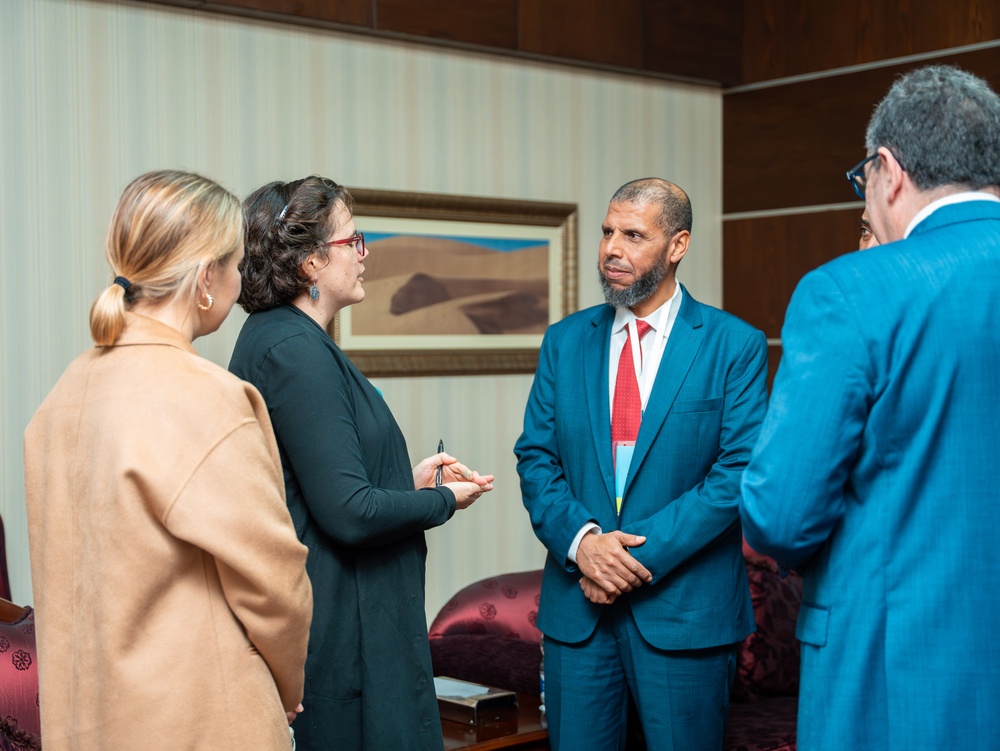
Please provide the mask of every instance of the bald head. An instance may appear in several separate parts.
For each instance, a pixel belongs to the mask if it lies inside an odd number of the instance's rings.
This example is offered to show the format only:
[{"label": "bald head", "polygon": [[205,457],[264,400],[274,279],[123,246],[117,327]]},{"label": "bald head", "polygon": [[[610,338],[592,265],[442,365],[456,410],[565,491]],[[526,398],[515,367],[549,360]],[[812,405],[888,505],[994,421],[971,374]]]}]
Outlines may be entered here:
[{"label": "bald head", "polygon": [[686,193],[678,186],[660,178],[643,178],[628,182],[619,188],[611,198],[611,203],[631,203],[641,205],[653,204],[658,206],[657,224],[668,238],[682,229],[690,232],[692,225],[692,211],[690,201]]}]

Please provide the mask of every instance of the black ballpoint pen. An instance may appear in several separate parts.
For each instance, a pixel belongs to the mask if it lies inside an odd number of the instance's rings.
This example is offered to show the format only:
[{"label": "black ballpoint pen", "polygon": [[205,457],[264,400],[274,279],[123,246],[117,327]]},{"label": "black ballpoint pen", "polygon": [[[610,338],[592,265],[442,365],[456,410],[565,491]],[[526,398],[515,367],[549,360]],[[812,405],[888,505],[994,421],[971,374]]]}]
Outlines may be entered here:
[{"label": "black ballpoint pen", "polygon": [[[435,483],[437,487],[442,485],[442,481],[443,465],[439,465],[436,471]],[[443,439],[439,439],[438,454],[444,451]]]}]

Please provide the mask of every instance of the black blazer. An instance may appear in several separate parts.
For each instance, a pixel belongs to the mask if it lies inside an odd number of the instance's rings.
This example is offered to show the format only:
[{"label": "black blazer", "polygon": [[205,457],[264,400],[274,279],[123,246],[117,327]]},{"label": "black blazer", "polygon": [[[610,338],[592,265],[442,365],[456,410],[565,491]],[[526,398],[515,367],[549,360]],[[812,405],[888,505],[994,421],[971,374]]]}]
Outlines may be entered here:
[{"label": "black blazer", "polygon": [[299,538],[310,548],[307,568],[313,585],[314,612],[306,670],[305,711],[294,724],[299,749],[355,748],[374,749],[441,749],[442,741],[428,645],[424,601],[426,547],[423,531],[446,522],[456,510],[454,494],[446,488],[415,490],[404,437],[383,398],[317,323],[295,307],[285,306],[249,316],[240,333],[229,369],[258,388],[266,401],[281,455],[288,504]]}]

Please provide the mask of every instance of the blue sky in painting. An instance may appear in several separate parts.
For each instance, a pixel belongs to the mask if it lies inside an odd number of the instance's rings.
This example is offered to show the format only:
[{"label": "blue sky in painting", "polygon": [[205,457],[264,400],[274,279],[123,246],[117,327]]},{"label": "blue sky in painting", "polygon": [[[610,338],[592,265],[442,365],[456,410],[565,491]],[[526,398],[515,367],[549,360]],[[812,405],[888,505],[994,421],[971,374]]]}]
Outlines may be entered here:
[{"label": "blue sky in painting", "polygon": [[370,244],[380,240],[401,236],[411,236],[430,237],[475,245],[491,250],[505,252],[516,251],[548,244],[547,240],[537,239],[490,238],[437,235],[419,235],[415,233],[400,233],[364,232],[366,244]]}]

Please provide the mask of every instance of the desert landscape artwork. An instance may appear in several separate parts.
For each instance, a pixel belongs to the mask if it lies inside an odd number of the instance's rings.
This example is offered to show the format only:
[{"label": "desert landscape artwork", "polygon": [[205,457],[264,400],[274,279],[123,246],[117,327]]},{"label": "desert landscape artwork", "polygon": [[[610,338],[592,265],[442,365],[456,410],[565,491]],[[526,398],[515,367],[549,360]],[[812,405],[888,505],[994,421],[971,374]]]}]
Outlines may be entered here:
[{"label": "desert landscape artwork", "polygon": [[486,238],[366,232],[366,244],[370,252],[364,263],[365,300],[351,319],[351,334],[355,336],[418,336],[543,334],[550,321],[550,247],[547,239]]},{"label": "desert landscape artwork", "polygon": [[576,310],[577,205],[571,203],[364,189],[353,189],[355,225],[364,234],[369,252],[364,261],[364,301],[339,311],[328,332],[367,377],[520,373],[534,373],[545,328]]}]

